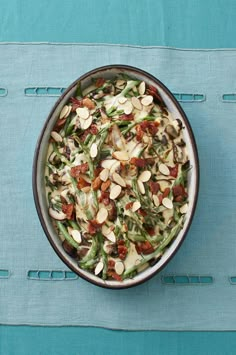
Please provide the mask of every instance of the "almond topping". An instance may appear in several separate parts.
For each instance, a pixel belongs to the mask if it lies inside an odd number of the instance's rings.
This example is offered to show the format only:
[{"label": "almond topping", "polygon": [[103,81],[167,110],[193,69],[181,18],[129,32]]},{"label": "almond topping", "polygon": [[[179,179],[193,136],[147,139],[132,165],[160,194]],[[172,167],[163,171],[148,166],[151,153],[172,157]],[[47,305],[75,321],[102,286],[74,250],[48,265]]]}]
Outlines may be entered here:
[{"label": "almond topping", "polygon": [[117,242],[116,241],[116,237],[113,231],[112,231],[106,235],[106,238],[113,243]]},{"label": "almond topping", "polygon": [[62,138],[60,134],[54,131],[51,132],[51,137],[57,142],[62,142]]},{"label": "almond topping", "polygon": [[131,101],[134,107],[135,108],[141,111],[142,109],[142,105],[140,101],[137,97],[135,97],[135,96],[131,98]]},{"label": "almond topping", "polygon": [[95,143],[94,142],[91,146],[90,150],[90,154],[91,158],[95,158],[96,157],[98,153],[97,144]]},{"label": "almond topping", "polygon": [[129,157],[127,152],[123,151],[115,151],[112,155],[114,158],[120,161],[124,161],[129,160]]},{"label": "almond topping", "polygon": [[66,117],[67,113],[68,113],[69,107],[70,106],[66,105],[62,108],[59,118],[60,119],[61,119],[65,117]]},{"label": "almond topping", "polygon": [[90,192],[91,188],[90,186],[86,186],[82,188],[81,189],[82,192],[86,193]]},{"label": "almond topping", "polygon": [[74,229],[74,230],[71,231],[71,235],[76,242],[80,244],[82,240],[80,231]]},{"label": "almond topping", "polygon": [[138,88],[139,93],[140,95],[144,95],[146,89],[146,85],[144,81],[142,82],[141,82]]},{"label": "almond topping", "polygon": [[164,164],[160,164],[159,166],[159,170],[161,174],[165,175],[169,175],[170,173],[169,168]]},{"label": "almond topping", "polygon": [[79,117],[85,120],[89,118],[89,111],[87,107],[80,107],[76,109],[76,112]]},{"label": "almond topping", "polygon": [[100,273],[103,269],[104,265],[102,261],[100,261],[96,266],[95,270],[94,271],[95,276],[96,275],[100,274]]},{"label": "almond topping", "polygon": [[129,101],[127,101],[123,106],[124,112],[127,116],[128,115],[133,111],[133,106],[131,102]]},{"label": "almond topping", "polygon": [[142,181],[138,180],[137,182],[139,190],[140,190],[141,194],[145,194],[145,190],[144,185]]},{"label": "almond topping", "polygon": [[118,260],[115,264],[115,272],[119,275],[121,275],[123,272],[125,267],[124,266],[123,262],[119,261]]},{"label": "almond topping", "polygon": [[149,106],[153,101],[153,96],[149,95],[146,96],[141,99],[141,101],[142,105],[147,106]]},{"label": "almond topping", "polygon": [[172,209],[173,208],[173,204],[171,200],[169,198],[165,197],[166,198],[163,198],[162,202],[163,206],[164,206],[169,209]]},{"label": "almond topping", "polygon": [[188,204],[187,203],[185,204],[184,205],[180,207],[180,213],[182,214],[186,214],[188,210]]},{"label": "almond topping", "polygon": [[113,159],[106,159],[108,160],[104,160],[101,162],[101,166],[105,169],[111,170],[109,169],[111,168],[113,164],[117,162],[117,160]]},{"label": "almond topping", "polygon": [[85,120],[81,118],[79,119],[81,127],[81,129],[85,130],[90,127],[91,123],[92,125],[93,117],[91,116],[89,116],[89,118]]},{"label": "almond topping", "polygon": [[122,190],[120,185],[114,185],[111,190],[110,193],[110,199],[114,200],[120,195],[121,191]]},{"label": "almond topping", "polygon": [[126,187],[126,184],[124,180],[120,175],[115,172],[112,174],[113,181],[117,183],[119,185],[123,187]]},{"label": "almond topping", "polygon": [[103,206],[102,208],[100,208],[97,214],[96,219],[99,224],[101,224],[105,222],[108,216],[108,213],[107,208],[106,210]]},{"label": "almond topping", "polygon": [[160,203],[157,195],[154,194],[153,197],[154,204],[157,208],[158,207]]},{"label": "almond topping", "polygon": [[132,208],[132,212],[134,212],[138,210],[141,206],[140,202],[139,201],[135,201],[133,204]]},{"label": "almond topping", "polygon": [[106,182],[108,178],[109,174],[109,170],[106,168],[102,170],[99,175],[101,180],[104,182]]},{"label": "almond topping", "polygon": [[139,177],[138,180],[142,182],[146,182],[150,180],[151,176],[151,172],[147,170],[146,170],[142,172]]}]

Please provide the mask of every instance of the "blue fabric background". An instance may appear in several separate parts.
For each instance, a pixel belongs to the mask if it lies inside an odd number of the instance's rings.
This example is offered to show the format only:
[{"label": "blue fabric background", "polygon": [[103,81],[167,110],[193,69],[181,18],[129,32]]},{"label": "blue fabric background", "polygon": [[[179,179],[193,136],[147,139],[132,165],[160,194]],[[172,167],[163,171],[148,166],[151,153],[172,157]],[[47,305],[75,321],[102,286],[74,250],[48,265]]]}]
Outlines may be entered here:
[{"label": "blue fabric background", "polygon": [[[0,41],[37,41],[126,43],[144,45],[166,45],[180,47],[202,48],[235,47],[235,20],[236,2],[232,0],[172,0],[165,0],[161,1],[149,0],[142,2],[138,0],[128,1],[106,0],[94,1],[69,0],[65,1],[49,0],[34,1],[28,0],[1,0],[0,19]],[[128,353],[143,354],[234,354],[236,339],[234,333],[176,333],[144,332],[132,333],[86,328],[51,328],[9,327],[1,326],[0,331],[0,354],[96,354],[124,354]]]}]

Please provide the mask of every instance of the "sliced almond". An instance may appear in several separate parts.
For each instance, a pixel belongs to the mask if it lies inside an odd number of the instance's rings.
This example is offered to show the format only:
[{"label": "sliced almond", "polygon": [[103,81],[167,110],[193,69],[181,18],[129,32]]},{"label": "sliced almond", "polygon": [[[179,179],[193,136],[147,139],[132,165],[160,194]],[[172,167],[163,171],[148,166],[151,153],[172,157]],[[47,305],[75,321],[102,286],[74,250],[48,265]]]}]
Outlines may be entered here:
[{"label": "sliced almond", "polygon": [[120,104],[124,104],[127,100],[127,98],[123,96],[121,96],[118,100],[118,101]]},{"label": "sliced almond", "polygon": [[101,231],[104,236],[107,236],[111,231],[111,229],[104,224],[103,223]]},{"label": "sliced almond", "polygon": [[131,102],[132,101],[127,101],[123,106],[124,112],[127,116],[128,115],[133,111],[133,106]]},{"label": "sliced almond", "polygon": [[89,128],[92,123],[93,119],[92,115],[91,117],[90,115],[89,118],[85,120],[81,118],[80,118],[79,122],[80,120],[81,129],[85,130]]},{"label": "sliced almond", "polygon": [[120,168],[120,161],[116,161],[111,167],[110,170],[110,174],[112,174]]},{"label": "sliced almond", "polygon": [[82,188],[81,189],[82,192],[86,193],[90,192],[91,188],[90,186],[86,186]]},{"label": "sliced almond", "polygon": [[139,201],[135,201],[132,206],[132,212],[134,212],[138,210],[141,206],[140,202]]},{"label": "sliced almond", "polygon": [[67,105],[65,105],[62,109],[60,113],[59,119],[60,118],[61,119],[65,117],[66,116],[69,109],[69,106]]},{"label": "sliced almond", "polygon": [[97,275],[103,270],[104,265],[102,261],[100,261],[96,266],[95,271],[94,269],[94,274]]},{"label": "sliced almond", "polygon": [[153,197],[154,204],[157,208],[160,204],[160,202],[158,196],[154,194]]},{"label": "sliced almond", "polygon": [[99,175],[101,180],[104,182],[106,182],[109,176],[109,170],[106,168],[102,170]]},{"label": "sliced almond", "polygon": [[146,89],[146,85],[144,81],[142,81],[139,86],[138,89],[140,95],[144,95]]},{"label": "sliced almond", "polygon": [[153,96],[149,95],[144,96],[141,100],[141,102],[143,106],[149,106],[153,101]]},{"label": "sliced almond", "polygon": [[97,214],[96,219],[99,224],[101,224],[105,222],[108,216],[108,212],[106,208],[102,207],[103,208],[100,208]]},{"label": "sliced almond", "polygon": [[74,229],[74,230],[71,231],[71,235],[76,242],[80,244],[82,240],[80,231]]},{"label": "sliced almond", "polygon": [[94,142],[91,146],[90,150],[90,154],[91,158],[95,158],[96,157],[98,153],[97,144],[95,143]]},{"label": "sliced almond", "polygon": [[127,152],[123,151],[115,151],[112,155],[114,158],[120,161],[124,161],[129,160],[129,157]]},{"label": "sliced almond", "polygon": [[120,194],[122,189],[120,185],[114,185],[111,189],[109,198],[113,200],[115,200]]},{"label": "sliced almond", "polygon": [[145,190],[143,182],[139,180],[137,180],[138,187],[141,193],[141,194],[145,194]]},{"label": "sliced almond", "polygon": [[138,180],[142,182],[146,182],[150,180],[151,176],[151,172],[147,170],[146,170],[142,172],[139,177]]},{"label": "sliced almond", "polygon": [[115,86],[120,89],[122,89],[123,88],[125,84],[125,80],[119,79],[116,81],[116,85]]},{"label": "sliced almond", "polygon": [[141,111],[142,109],[142,105],[140,101],[137,97],[136,98],[135,96],[131,98],[132,105],[135,106],[133,107]]},{"label": "sliced almond", "polygon": [[115,264],[115,272],[119,275],[121,275],[123,272],[125,268],[123,262],[119,261],[118,260]]},{"label": "sliced almond", "polygon": [[107,160],[104,160],[101,162],[101,166],[105,169],[106,167],[109,171],[112,166],[117,160],[113,159],[105,159]]},{"label": "sliced almond", "polygon": [[57,142],[62,142],[62,138],[60,134],[54,131],[51,132],[51,137]]},{"label": "sliced almond", "polygon": [[113,243],[117,242],[116,241],[116,237],[113,231],[112,231],[106,235],[106,238]]},{"label": "sliced almond", "polygon": [[163,198],[162,202],[163,206],[164,206],[169,209],[172,209],[173,208],[173,204],[171,200],[169,198],[165,197],[166,198]]},{"label": "sliced almond", "polygon": [[80,107],[76,109],[76,112],[79,117],[85,120],[89,118],[90,114],[89,115],[89,111],[87,107]]},{"label": "sliced almond", "polygon": [[124,180],[118,173],[114,172],[112,175],[113,181],[117,183],[119,185],[123,187],[126,187],[126,184]]},{"label": "sliced almond", "polygon": [[159,166],[159,170],[161,174],[168,176],[170,173],[169,168],[164,164],[160,164]]},{"label": "sliced almond", "polygon": [[57,220],[62,220],[66,219],[66,214],[62,213],[64,212],[59,212],[54,210],[51,208],[49,208],[49,215],[53,218]]},{"label": "sliced almond", "polygon": [[188,204],[187,203],[185,204],[184,205],[180,207],[180,213],[182,214],[186,214],[188,210]]}]

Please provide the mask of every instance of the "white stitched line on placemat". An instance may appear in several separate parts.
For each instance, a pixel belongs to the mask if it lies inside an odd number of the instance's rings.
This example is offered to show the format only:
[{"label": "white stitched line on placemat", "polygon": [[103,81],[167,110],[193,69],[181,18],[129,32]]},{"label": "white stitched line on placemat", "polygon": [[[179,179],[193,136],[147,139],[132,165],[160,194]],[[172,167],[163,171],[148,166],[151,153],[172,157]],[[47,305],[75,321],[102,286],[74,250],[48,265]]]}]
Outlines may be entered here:
[{"label": "white stitched line on placemat", "polygon": [[189,93],[173,93],[173,94],[178,101],[181,102],[191,103],[194,102],[202,102],[206,101],[206,96],[205,94],[193,93],[195,94]]},{"label": "white stitched line on placemat", "polygon": [[9,270],[5,269],[0,269],[0,279],[8,279],[9,278],[11,274]]},{"label": "white stitched line on placemat", "polygon": [[0,87],[0,97],[4,97],[7,96],[8,92],[8,90],[6,88]]},{"label": "white stitched line on placemat", "polygon": [[208,285],[213,283],[214,282],[214,278],[212,276],[208,275],[162,275],[161,278],[161,282],[166,285],[178,285],[182,286],[191,285]]},{"label": "white stitched line on placemat", "polygon": [[27,277],[29,280],[46,281],[64,281],[77,280],[78,278],[78,274],[77,276],[74,272],[67,270],[29,270],[27,273]]},{"label": "white stitched line on placemat", "polygon": [[48,96],[52,97],[59,96],[67,89],[63,87],[56,87],[52,86],[48,87],[48,86],[43,87],[39,86],[34,86],[36,87],[26,87],[24,90],[24,95],[27,96],[38,96],[42,97],[43,96]]},{"label": "white stitched line on placemat", "polygon": [[223,95],[222,93],[221,100],[224,103],[235,103],[236,101],[236,93],[224,93]]}]

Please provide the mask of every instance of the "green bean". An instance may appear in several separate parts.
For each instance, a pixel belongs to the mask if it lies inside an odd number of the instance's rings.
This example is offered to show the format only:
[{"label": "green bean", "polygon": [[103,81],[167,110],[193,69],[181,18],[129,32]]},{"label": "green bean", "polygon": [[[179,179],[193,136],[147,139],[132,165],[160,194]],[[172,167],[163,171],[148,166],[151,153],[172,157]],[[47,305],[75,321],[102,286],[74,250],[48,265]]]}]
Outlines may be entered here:
[{"label": "green bean", "polygon": [[93,179],[94,179],[94,168],[93,163],[91,159],[88,147],[78,138],[80,137],[74,136],[73,135],[74,140],[80,145],[83,151],[85,156],[88,163],[89,169],[90,178]]},{"label": "green bean", "polygon": [[107,255],[104,250],[103,247],[103,237],[101,233],[99,233],[98,236],[100,244],[100,252],[102,257],[103,265],[102,277],[104,281],[107,277],[108,265],[108,260]]},{"label": "green bean", "polygon": [[89,270],[93,268],[98,261],[97,257],[96,259],[91,259],[89,260],[85,263],[84,264],[80,263],[80,267],[83,269],[85,269]]},{"label": "green bean", "polygon": [[181,218],[177,224],[173,228],[170,233],[160,244],[154,252],[144,257],[143,258],[138,265],[136,265],[126,270],[123,275],[123,279],[129,277],[129,274],[135,271],[141,266],[148,262],[149,261],[153,258],[154,258],[164,250],[166,246],[170,245],[169,244],[172,240],[177,234],[182,227],[181,225],[183,221],[183,218]]},{"label": "green bean", "polygon": [[157,118],[152,116],[151,116],[148,116],[138,119],[134,122],[130,124],[127,128],[122,130],[121,128],[121,131],[124,136],[125,135],[134,127],[138,124],[144,121],[144,120],[149,121],[153,121]]},{"label": "green bean", "polygon": [[60,153],[59,153],[58,149],[56,145],[57,144],[53,142],[53,144],[52,142],[53,150],[60,159],[61,161],[65,163],[69,166],[71,166],[71,163],[68,159],[67,160],[65,156]]},{"label": "green bean", "polygon": [[127,82],[127,83],[125,87],[118,96],[126,96],[126,94],[128,94],[131,89],[134,89],[132,88],[140,83],[140,81],[136,80],[130,80],[128,81]]},{"label": "green bean", "polygon": [[74,229],[77,230],[81,231],[81,227],[74,221],[72,220],[68,220],[69,225]]},{"label": "green bean", "polygon": [[97,234],[95,235],[92,240],[92,244],[89,251],[82,259],[79,263],[82,267],[82,265],[87,263],[88,261],[96,258],[100,245]]},{"label": "green bean", "polygon": [[58,221],[56,221],[57,226],[60,231],[64,237],[68,242],[70,244],[77,249],[80,249],[80,246],[76,242],[70,235],[67,231],[65,227],[62,222]]}]

